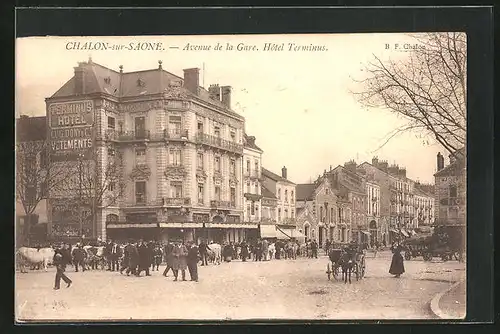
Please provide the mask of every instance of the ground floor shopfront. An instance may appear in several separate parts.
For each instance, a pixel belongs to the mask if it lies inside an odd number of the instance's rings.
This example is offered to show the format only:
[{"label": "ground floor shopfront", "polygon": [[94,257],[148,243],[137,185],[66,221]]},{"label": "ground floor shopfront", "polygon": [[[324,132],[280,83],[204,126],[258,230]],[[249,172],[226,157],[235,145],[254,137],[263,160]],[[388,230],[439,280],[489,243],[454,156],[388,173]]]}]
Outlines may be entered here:
[{"label": "ground floor shopfront", "polygon": [[158,224],[108,224],[107,229],[107,239],[110,239],[123,242],[131,239],[136,240],[140,239],[164,242],[175,240],[194,241],[198,243],[202,240],[212,241],[217,243],[232,242],[240,242],[244,240],[253,240],[258,238],[258,226],[251,224],[240,224],[208,223],[204,224],[196,223],[174,223],[172,224],[164,223]]}]

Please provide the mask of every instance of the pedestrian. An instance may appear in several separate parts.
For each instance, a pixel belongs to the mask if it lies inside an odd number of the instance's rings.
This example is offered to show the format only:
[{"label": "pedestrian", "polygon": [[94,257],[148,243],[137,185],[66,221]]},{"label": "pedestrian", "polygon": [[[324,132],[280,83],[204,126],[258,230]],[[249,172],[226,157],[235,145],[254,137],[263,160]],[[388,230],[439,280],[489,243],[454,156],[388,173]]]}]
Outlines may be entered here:
[{"label": "pedestrian", "polygon": [[249,254],[249,251],[247,243],[244,240],[241,244],[241,258],[243,262],[246,262]]},{"label": "pedestrian", "polygon": [[404,260],[402,255],[401,254],[402,249],[401,245],[397,244],[396,244],[391,247],[391,249],[393,253],[391,264],[389,271],[390,274],[395,275],[395,278],[399,278],[401,274],[405,273],[404,264]]},{"label": "pedestrian", "polygon": [[150,249],[148,245],[141,239],[137,248],[138,254],[138,271],[136,272],[136,276],[140,276],[143,270],[144,271],[145,271],[146,276],[151,276],[149,269],[151,265],[151,261],[152,255],[150,252]]},{"label": "pedestrian", "polygon": [[178,274],[179,270],[181,271],[182,281],[186,281],[185,277],[185,273],[187,266],[187,257],[188,253],[187,248],[183,245],[182,241],[177,241],[173,249],[172,254],[172,267],[174,274],[174,281],[178,281]]},{"label": "pedestrian", "polygon": [[53,259],[53,263],[56,267],[56,271],[55,280],[54,290],[56,290],[60,289],[60,280],[63,279],[63,281],[67,284],[67,288],[71,287],[72,281],[72,280],[67,277],[64,273],[68,262],[68,258],[64,256],[64,252],[60,249],[56,249]]},{"label": "pedestrian", "polygon": [[77,243],[75,248],[73,250],[72,254],[73,260],[73,264],[75,268],[75,272],[79,272],[79,264],[84,272],[86,270],[85,265],[85,260],[87,256],[87,254],[80,243]]},{"label": "pedestrian", "polygon": [[256,261],[262,261],[262,241],[260,240],[258,240],[256,244],[256,250],[255,248],[256,256]]},{"label": "pedestrian", "polygon": [[122,256],[121,251],[122,251],[120,246],[115,242],[113,242],[112,245],[110,257],[111,265],[111,271],[118,271],[119,269],[119,260],[121,257]]},{"label": "pedestrian", "polygon": [[166,277],[168,276],[168,272],[172,269],[173,273],[174,271],[172,266],[173,260],[173,251],[174,247],[173,243],[169,241],[165,247],[165,253],[166,263],[167,265],[163,273],[163,276]]},{"label": "pedestrian", "polygon": [[129,267],[127,270],[127,274],[132,273],[133,275],[138,276],[137,273],[138,268],[139,264],[139,256],[137,244],[138,243],[134,242],[131,245],[130,249],[129,258],[130,259],[129,263]]},{"label": "pedestrian", "polygon": [[108,266],[107,271],[112,271],[112,260],[111,256],[113,245],[112,240],[108,240],[104,247],[103,252],[103,256],[105,260],[106,258],[107,268]]},{"label": "pedestrian", "polygon": [[201,258],[201,266],[205,266],[208,265],[208,251],[210,250],[205,240],[202,240],[198,247]]},{"label": "pedestrian", "polygon": [[130,265],[130,261],[131,245],[128,241],[123,250],[123,254],[122,263],[120,270],[119,270],[121,275],[124,272],[122,271],[127,270],[127,275],[129,275],[130,269],[129,271]]},{"label": "pedestrian", "polygon": [[269,257],[269,244],[267,240],[265,238],[262,242],[262,260],[264,261],[268,261]]},{"label": "pedestrian", "polygon": [[159,267],[162,262],[162,251],[160,245],[156,245],[153,252],[153,259],[152,270],[154,271],[156,266],[156,271],[159,271]]},{"label": "pedestrian", "polygon": [[195,243],[191,241],[188,245],[187,264],[188,270],[192,281],[198,282],[198,275],[197,266],[199,259],[199,250]]},{"label": "pedestrian", "polygon": [[318,245],[315,239],[314,239],[311,244],[311,257],[314,258],[318,258]]}]

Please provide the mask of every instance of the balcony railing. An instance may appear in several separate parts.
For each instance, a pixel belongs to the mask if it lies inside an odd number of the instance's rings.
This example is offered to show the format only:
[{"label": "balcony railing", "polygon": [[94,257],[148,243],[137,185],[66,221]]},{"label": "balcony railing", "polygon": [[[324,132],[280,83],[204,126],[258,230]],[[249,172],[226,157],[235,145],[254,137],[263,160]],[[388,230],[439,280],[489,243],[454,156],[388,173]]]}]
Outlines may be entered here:
[{"label": "balcony railing", "polygon": [[147,199],[143,197],[144,198],[137,198],[133,201],[125,201],[120,203],[119,205],[123,207],[153,207],[160,206],[161,202],[158,200],[147,200]]},{"label": "balcony railing", "polygon": [[210,202],[210,206],[213,208],[222,208],[224,209],[235,208],[235,202],[216,200],[211,200]]},{"label": "balcony railing", "polygon": [[104,138],[108,140],[119,141],[126,141],[149,140],[187,140],[189,134],[187,130],[173,129],[167,129],[163,131],[159,132],[152,132],[148,130],[136,131],[119,131],[108,129],[105,133]]},{"label": "balcony railing", "polygon": [[176,206],[191,205],[191,199],[189,198],[176,197],[174,198],[163,198],[162,201],[162,206]]},{"label": "balcony railing", "polygon": [[296,219],[294,218],[286,218],[280,223],[284,224],[291,225],[296,225]]},{"label": "balcony railing", "polygon": [[203,144],[215,147],[236,153],[243,154],[243,145],[226,140],[218,137],[207,134],[201,133],[196,133],[196,142],[199,144]]}]

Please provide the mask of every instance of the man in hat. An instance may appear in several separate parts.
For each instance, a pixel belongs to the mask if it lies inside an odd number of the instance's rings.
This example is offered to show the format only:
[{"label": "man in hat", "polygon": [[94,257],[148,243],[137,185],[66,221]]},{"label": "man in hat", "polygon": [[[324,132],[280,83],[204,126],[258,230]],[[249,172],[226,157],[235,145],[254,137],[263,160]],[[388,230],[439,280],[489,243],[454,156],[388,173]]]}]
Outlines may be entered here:
[{"label": "man in hat", "polygon": [[169,271],[172,269],[174,272],[172,264],[173,262],[173,257],[172,253],[174,248],[174,246],[173,242],[169,241],[168,241],[164,248],[165,257],[167,266],[166,267],[163,273],[163,276],[167,277]]},{"label": "man in hat", "polygon": [[85,265],[85,260],[87,256],[86,252],[83,248],[80,242],[78,242],[73,250],[72,255],[73,259],[73,263],[75,267],[75,272],[79,272],[79,264],[84,272],[86,270]]},{"label": "man in hat", "polygon": [[198,248],[194,242],[190,241],[188,244],[187,265],[191,279],[191,281],[195,281],[198,282],[198,275],[197,266],[199,259],[199,252]]},{"label": "man in hat", "polygon": [[63,279],[65,283],[66,283],[68,288],[72,285],[72,280],[70,279],[64,274],[66,267],[68,259],[64,256],[64,251],[61,249],[56,249],[55,252],[53,259],[53,264],[55,265],[56,269],[55,283],[54,290],[56,290],[60,289],[60,280]]},{"label": "man in hat", "polygon": [[175,245],[172,252],[173,258],[172,268],[174,272],[174,277],[175,277],[174,281],[178,281],[178,275],[179,269],[181,272],[183,281],[186,281],[185,277],[185,273],[187,266],[187,257],[188,253],[187,248],[183,245],[182,241],[178,240],[175,244]]}]

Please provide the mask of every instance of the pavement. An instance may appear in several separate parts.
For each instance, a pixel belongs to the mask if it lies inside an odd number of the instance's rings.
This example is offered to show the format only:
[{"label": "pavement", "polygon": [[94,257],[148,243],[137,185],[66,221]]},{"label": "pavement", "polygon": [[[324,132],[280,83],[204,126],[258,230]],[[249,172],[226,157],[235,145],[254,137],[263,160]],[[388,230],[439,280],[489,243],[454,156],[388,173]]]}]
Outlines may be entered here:
[{"label": "pavement", "polygon": [[66,273],[75,283],[68,289],[63,283],[60,290],[53,290],[55,271],[52,267],[48,272],[36,271],[23,274],[16,272],[16,319],[21,322],[33,320],[37,321],[148,320],[218,320],[293,319],[301,320],[320,319],[432,319],[436,317],[429,309],[429,301],[436,295],[465,277],[465,264],[454,261],[444,262],[405,261],[406,272],[398,279],[388,274],[391,258],[390,252],[379,252],[375,258],[369,253],[366,259],[367,275],[359,282],[352,276],[352,284],[327,279],[326,270],[328,259],[324,255],[317,259],[275,260],[264,262],[244,262],[239,261],[199,267],[200,282],[173,282],[172,273],[166,279],[161,275],[164,266],[160,267],[160,272],[153,272],[151,277],[127,277],[116,272],[98,271],[75,272],[71,266]]}]

